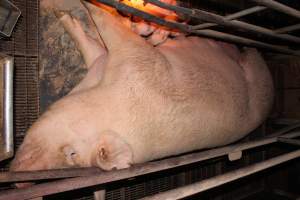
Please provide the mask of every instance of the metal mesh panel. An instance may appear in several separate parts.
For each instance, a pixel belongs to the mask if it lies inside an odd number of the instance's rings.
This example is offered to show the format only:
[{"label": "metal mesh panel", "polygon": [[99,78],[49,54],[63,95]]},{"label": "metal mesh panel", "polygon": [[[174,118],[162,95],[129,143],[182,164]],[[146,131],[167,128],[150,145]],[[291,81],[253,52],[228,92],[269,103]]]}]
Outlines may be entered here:
[{"label": "metal mesh panel", "polygon": [[11,38],[2,40],[0,44],[0,51],[9,55],[14,56],[15,60],[14,71],[14,125],[15,145],[16,149],[22,141],[26,131],[29,127],[37,118],[39,114],[39,101],[38,78],[38,10],[39,0],[14,0],[13,3],[21,10],[22,14],[20,20],[19,20]]}]

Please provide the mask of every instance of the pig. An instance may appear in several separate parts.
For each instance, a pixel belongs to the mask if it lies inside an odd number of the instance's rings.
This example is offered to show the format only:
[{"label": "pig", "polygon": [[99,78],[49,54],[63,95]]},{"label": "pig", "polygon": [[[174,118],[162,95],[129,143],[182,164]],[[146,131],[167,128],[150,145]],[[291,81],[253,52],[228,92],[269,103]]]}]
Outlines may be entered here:
[{"label": "pig", "polygon": [[165,42],[155,46],[148,42],[123,24],[118,17],[90,3],[83,2],[93,20],[100,37],[96,39],[90,38],[83,30],[79,21],[66,12],[59,11],[55,12],[60,21],[76,43],[85,61],[88,72],[83,80],[67,95],[52,105],[29,129],[10,166],[10,171],[22,171],[94,166],[106,170],[127,168],[135,164],[206,148],[211,148],[232,143],[242,138],[257,127],[265,120],[272,105],[273,93],[273,88],[271,76],[263,59],[256,49],[243,47],[240,51],[236,46],[223,42],[193,36],[187,37],[183,35],[173,38],[168,38]]}]

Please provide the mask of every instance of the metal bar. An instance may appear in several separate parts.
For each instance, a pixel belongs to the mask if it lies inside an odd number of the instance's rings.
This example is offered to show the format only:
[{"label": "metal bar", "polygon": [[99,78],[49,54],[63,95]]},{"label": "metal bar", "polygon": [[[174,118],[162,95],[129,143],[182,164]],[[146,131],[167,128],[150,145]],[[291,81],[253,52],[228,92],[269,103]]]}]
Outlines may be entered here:
[{"label": "metal bar", "polygon": [[300,24],[296,24],[294,25],[293,25],[281,28],[275,30],[276,33],[286,33],[298,30],[300,29]]},{"label": "metal bar", "polygon": [[95,191],[94,194],[94,200],[105,200],[106,190],[98,190],[100,191]]},{"label": "metal bar", "polygon": [[[240,151],[265,145],[277,142],[277,138],[278,134],[281,134],[295,129],[300,127],[300,124],[298,124],[293,126],[289,127],[275,133],[274,134],[275,137],[271,137],[263,139],[256,141],[248,142],[240,144],[235,144],[219,148],[186,155],[143,164],[135,165],[130,168],[121,170],[115,170],[101,173],[86,177],[80,177],[61,180],[31,186],[30,188],[15,189],[4,191],[0,193],[0,200],[4,200],[8,199],[13,200],[28,199],[73,190],[102,184],[130,178],[151,173],[165,170],[198,162],[226,155],[232,152]],[[300,137],[300,132],[293,133],[284,135],[284,137],[289,138]]]},{"label": "metal bar", "polygon": [[271,122],[272,124],[287,125],[295,124],[300,123],[300,119],[284,118],[279,118],[277,119],[272,119]]},{"label": "metal bar", "polygon": [[273,192],[274,193],[281,196],[285,197],[292,200],[300,200],[300,195],[298,194],[291,193],[286,191],[284,191],[280,189],[276,189],[272,190]]},{"label": "metal bar", "polygon": [[1,54],[0,55],[0,61],[2,58],[3,64],[2,68],[3,76],[2,74],[3,80],[3,94],[2,117],[2,127],[3,127],[2,131],[3,149],[1,149],[0,156],[0,161],[10,158],[14,155],[13,129],[13,73],[14,61],[13,57],[8,56]]},{"label": "metal bar", "polygon": [[75,168],[73,169],[64,169],[44,170],[36,171],[16,172],[4,172],[0,173],[0,183],[11,182],[21,182],[28,181],[45,180],[58,179],[65,178],[78,177],[85,176],[89,176],[97,174],[99,174],[104,171],[98,168]]},{"label": "metal bar", "polygon": [[279,142],[295,145],[300,146],[300,140],[292,139],[281,137],[279,137],[278,139],[278,143]]},{"label": "metal bar", "polygon": [[[266,7],[262,6],[254,6],[256,7],[249,8],[232,14],[225,16],[224,19],[229,20],[237,19],[238,18],[251,14],[261,11],[266,9]],[[218,24],[212,23],[205,23],[198,25],[194,26],[194,29],[200,30],[198,29],[204,29],[213,27],[218,26]]]},{"label": "metal bar", "polygon": [[253,174],[272,167],[283,163],[300,157],[300,150],[299,150],[289,153],[261,162],[242,168],[211,178],[205,180],[197,183],[178,188],[157,194],[149,197],[143,198],[143,200],[159,200],[163,199],[168,200],[175,200],[184,198],[219,186],[236,180]]},{"label": "metal bar", "polygon": [[[191,163],[226,155],[231,153],[245,150],[273,143],[277,141],[277,137],[285,133],[289,132],[289,133],[284,135],[285,138],[295,138],[300,136],[300,132],[291,132],[290,131],[300,127],[300,123],[290,126],[274,133],[268,137],[263,139],[246,143],[229,145],[228,146],[201,152],[197,154],[191,154],[186,157],[186,159],[192,159],[188,161],[181,160],[184,158],[180,158],[177,160],[165,160],[165,162],[174,162],[178,164],[173,166],[175,167],[180,166]],[[18,172],[4,172],[0,173],[0,183],[11,182],[20,182],[41,180],[56,179],[64,178],[79,177],[95,175],[101,174],[105,172],[98,168],[75,168],[73,169],[58,169],[34,171]],[[168,169],[168,167],[156,169],[159,170]]]},{"label": "metal bar", "polygon": [[[223,26],[232,28],[245,30],[256,34],[260,34],[264,35],[278,39],[296,43],[300,43],[300,38],[293,36],[285,34],[278,34],[273,31],[269,29],[258,26],[244,22],[236,20],[228,20],[224,17],[216,14],[205,11],[204,11],[197,9],[190,9],[174,5],[172,5],[162,2],[158,0],[148,0],[146,1],[150,3],[165,9],[167,9],[187,15],[198,19],[202,21],[205,21],[218,24]],[[195,28],[194,26],[193,29]]]},{"label": "metal bar", "polygon": [[300,19],[300,11],[299,11],[295,9],[280,3],[272,0],[251,0],[259,4],[267,7],[278,11],[286,14],[297,18]]},{"label": "metal bar", "polygon": [[193,26],[188,25],[175,22],[167,21],[165,20],[145,12],[141,11],[137,9],[118,2],[113,0],[98,0],[96,1],[115,8],[118,10],[125,12],[130,13],[136,16],[140,17],[145,20],[153,22],[157,24],[182,31],[188,33],[192,33],[196,34],[229,42],[243,44],[241,45],[249,46],[266,49],[281,53],[295,55],[299,56],[300,54],[300,53],[281,46],[273,45],[245,38],[211,30],[192,30]]},{"label": "metal bar", "polygon": [[255,47],[268,50],[282,53],[286,54],[295,55],[299,56],[300,54],[299,52],[288,49],[280,46],[268,44],[263,42],[258,41],[242,37],[229,34],[212,30],[211,30],[205,29],[207,30],[199,30],[189,31],[192,33],[206,37],[208,37],[225,41],[233,43],[236,43],[241,44],[247,46]]}]

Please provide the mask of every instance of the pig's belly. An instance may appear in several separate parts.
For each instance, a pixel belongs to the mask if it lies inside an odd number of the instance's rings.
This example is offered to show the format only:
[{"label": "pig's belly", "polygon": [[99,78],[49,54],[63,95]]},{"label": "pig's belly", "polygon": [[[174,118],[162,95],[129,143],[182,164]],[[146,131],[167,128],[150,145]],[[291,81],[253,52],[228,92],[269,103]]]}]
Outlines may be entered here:
[{"label": "pig's belly", "polygon": [[[125,119],[118,123],[118,127],[114,127],[114,131],[120,134],[124,139],[130,145],[133,152],[134,162],[138,163],[195,150],[227,144],[244,136],[254,127],[243,127],[245,122],[250,119],[248,107],[248,96],[245,84],[238,78],[230,80],[222,79],[221,73],[217,84],[214,79],[204,80],[204,77],[212,77],[204,71],[199,70],[198,80],[194,77],[189,77],[194,79],[193,83],[189,81],[184,82],[188,77],[177,77],[175,81],[171,84],[173,88],[164,88],[161,84],[159,92],[148,86],[141,87],[133,86],[129,89],[112,93],[117,94],[124,94],[116,98],[116,102],[128,102],[128,106],[123,103],[120,107],[120,113],[124,116],[119,119]],[[125,99],[123,101],[119,100],[130,95],[133,87],[136,94],[132,94],[133,98],[129,101]]]}]

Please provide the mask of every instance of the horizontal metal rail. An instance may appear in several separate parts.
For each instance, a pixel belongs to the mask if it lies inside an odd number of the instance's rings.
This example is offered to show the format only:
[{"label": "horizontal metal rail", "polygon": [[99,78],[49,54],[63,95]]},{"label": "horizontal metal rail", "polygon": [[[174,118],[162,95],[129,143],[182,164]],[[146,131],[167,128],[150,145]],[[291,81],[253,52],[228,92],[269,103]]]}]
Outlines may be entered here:
[{"label": "horizontal metal rail", "polygon": [[[223,18],[226,20],[231,20],[235,19],[252,14],[258,12],[259,12],[266,9],[266,7],[262,6],[255,6],[235,13],[228,15]],[[196,30],[202,29],[211,28],[219,25],[215,23],[202,23],[204,24],[196,25],[195,24],[194,29],[198,29]]]},{"label": "horizontal metal rail", "polygon": [[279,137],[278,140],[278,142],[280,142],[288,144],[300,146],[300,140],[291,139],[283,137]]},{"label": "horizontal metal rail", "polygon": [[126,179],[138,176],[169,169],[194,163],[218,157],[227,155],[233,152],[241,151],[270,144],[277,142],[278,135],[287,138],[293,138],[300,137],[300,132],[294,132],[283,135],[281,135],[300,127],[300,124],[296,124],[279,131],[275,133],[270,137],[255,141],[231,145],[223,147],[200,152],[181,156],[143,164],[135,165],[127,169],[96,173],[90,176],[72,178],[45,183],[32,186],[28,188],[7,190],[0,193],[0,200],[11,199],[9,200],[29,199],[48,195],[83,188],[103,184]]},{"label": "horizontal metal rail", "polygon": [[262,5],[272,9],[276,10],[280,12],[297,18],[300,19],[300,11],[299,11],[295,9],[280,3],[272,0],[251,0],[254,2],[259,3],[257,4]]},{"label": "horizontal metal rail", "polygon": [[290,153],[286,153],[286,154],[269,159],[265,161],[261,162],[245,167],[235,170],[229,172],[224,174],[207,179],[206,180],[189,185],[160,193],[159,194],[144,198],[141,200],[175,200],[180,199],[191,196],[196,194],[222,185],[236,180],[253,174],[264,170],[278,165],[283,163],[300,157],[300,150],[297,150]]},{"label": "horizontal metal rail", "polygon": [[92,168],[84,168],[64,169],[45,170],[35,171],[14,172],[4,172],[0,173],[0,183],[15,182],[33,181],[42,180],[60,179],[65,178],[81,177],[86,176],[90,176],[96,174],[102,173],[104,171],[99,168],[94,167]]},{"label": "horizontal metal rail", "polygon": [[[187,33],[191,33],[203,36],[217,39],[222,40],[229,42],[241,44],[246,46],[250,46],[269,50],[286,54],[297,55],[299,57],[300,53],[284,47],[269,44],[246,38],[225,33],[212,30],[193,30],[193,26],[185,24],[174,22],[168,21],[137,9],[127,5],[114,0],[95,0],[98,2],[115,8],[120,11],[130,13],[141,18],[145,20],[150,21],[163,26],[182,31]],[[207,21],[214,16],[208,15],[207,14]]]},{"label": "horizontal metal rail", "polygon": [[[35,171],[13,172],[4,172],[0,173],[0,183],[11,182],[19,182],[30,181],[43,180],[56,179],[76,177],[87,176],[103,173],[104,171],[97,168],[73,168],[69,169],[59,169],[47,170]],[[202,159],[209,159],[217,157],[226,155],[231,153],[245,150],[273,143],[277,141],[277,137],[280,136],[297,128],[300,128],[300,123],[290,126],[279,131],[275,133],[268,137],[261,140],[244,143],[231,145],[224,147],[210,150],[202,152],[198,155],[199,154],[191,154],[190,156],[192,159],[187,162],[183,163],[179,163],[174,167],[185,165],[194,162],[202,161]],[[300,136],[300,132],[293,132],[284,135],[284,138],[295,138]],[[207,155],[200,160],[192,157],[202,156],[203,153]],[[159,170],[165,169],[164,167]]]},{"label": "horizontal metal rail", "polygon": [[2,111],[1,115],[2,115],[1,119],[2,131],[2,140],[3,144],[1,144],[0,161],[13,157],[14,153],[13,127],[13,77],[14,59],[13,57],[1,54],[0,55],[0,63],[2,70],[2,96]]},{"label": "horizontal metal rail", "polygon": [[300,30],[300,24],[297,24],[293,25],[285,27],[280,28],[275,30],[276,33],[286,33],[298,30]]},{"label": "horizontal metal rail", "polygon": [[190,33],[192,33],[206,37],[222,40],[233,43],[240,44],[247,46],[254,47],[262,49],[266,49],[268,50],[282,53],[287,54],[299,56],[300,54],[299,52],[288,49],[287,48],[275,45],[273,45],[258,41],[242,37],[237,36],[230,34],[225,33],[207,29],[203,30],[198,30],[190,31]]},{"label": "horizontal metal rail", "polygon": [[[271,30],[266,28],[261,27],[244,22],[236,20],[227,20],[226,18],[216,14],[204,11],[197,9],[191,9],[178,6],[174,5],[171,5],[158,0],[147,0],[147,2],[160,7],[163,8],[187,15],[190,17],[193,17],[202,21],[204,21],[218,24],[227,27],[236,29],[240,29],[254,33],[259,34],[265,35],[271,37],[291,42],[300,43],[300,38],[293,36],[285,34],[278,34]],[[197,27],[193,27],[194,31]]]}]

